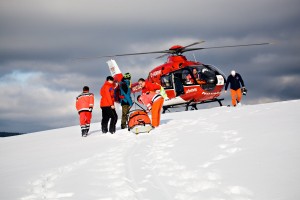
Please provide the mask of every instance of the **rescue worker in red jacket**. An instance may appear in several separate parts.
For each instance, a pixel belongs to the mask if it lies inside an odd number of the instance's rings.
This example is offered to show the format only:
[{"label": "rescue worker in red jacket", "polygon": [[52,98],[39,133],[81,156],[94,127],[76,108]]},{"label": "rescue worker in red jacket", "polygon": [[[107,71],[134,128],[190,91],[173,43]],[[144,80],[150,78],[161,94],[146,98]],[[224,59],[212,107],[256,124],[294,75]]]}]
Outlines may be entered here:
[{"label": "rescue worker in red jacket", "polygon": [[148,81],[145,81],[145,79],[141,78],[138,81],[139,85],[142,89],[142,93],[145,93],[149,91],[155,91],[153,92],[160,91],[161,87],[162,86],[156,83],[152,83]]},{"label": "rescue worker in red jacket", "polygon": [[[102,110],[102,118],[101,125],[102,131],[103,133],[107,133],[108,131],[112,134],[114,134],[116,131],[116,125],[118,117],[115,109],[114,102],[114,79],[112,76],[108,76],[106,79],[106,81],[102,87],[100,91],[101,98],[100,102],[100,106]],[[108,123],[110,119],[109,129],[108,127]]]},{"label": "rescue worker in red jacket", "polygon": [[76,98],[76,108],[79,114],[81,130],[82,134],[83,137],[87,136],[88,132],[89,132],[92,115],[92,110],[94,106],[94,94],[89,92],[89,88],[88,86],[84,86],[83,88],[83,92]]},{"label": "rescue worker in red jacket", "polygon": [[160,91],[161,87],[159,84],[153,83],[146,81],[142,78],[141,77],[138,81],[139,84],[142,89],[142,96],[141,94],[138,98],[138,101],[146,106],[148,111],[151,111],[152,119],[152,125],[153,127],[157,127],[160,125],[160,121],[161,111],[164,101],[164,98],[160,95]]}]

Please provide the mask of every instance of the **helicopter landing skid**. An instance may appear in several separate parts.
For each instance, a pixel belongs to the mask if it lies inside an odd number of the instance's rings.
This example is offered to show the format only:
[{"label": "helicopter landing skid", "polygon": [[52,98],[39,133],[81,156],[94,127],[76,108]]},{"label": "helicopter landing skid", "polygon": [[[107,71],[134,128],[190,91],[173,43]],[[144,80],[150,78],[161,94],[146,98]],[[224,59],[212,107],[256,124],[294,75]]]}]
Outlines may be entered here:
[{"label": "helicopter landing skid", "polygon": [[[191,107],[193,107],[190,109],[194,110],[198,110],[197,105],[198,104],[203,104],[207,103],[218,102],[220,106],[224,106],[222,105],[222,101],[225,99],[223,98],[220,99],[216,98],[215,99],[209,100],[198,102],[191,101],[185,104],[185,111],[188,111],[188,108]],[[163,113],[162,111],[163,115],[167,110],[170,112],[169,108],[174,108],[178,107],[183,104],[179,104],[177,105],[167,106],[163,106]]]}]

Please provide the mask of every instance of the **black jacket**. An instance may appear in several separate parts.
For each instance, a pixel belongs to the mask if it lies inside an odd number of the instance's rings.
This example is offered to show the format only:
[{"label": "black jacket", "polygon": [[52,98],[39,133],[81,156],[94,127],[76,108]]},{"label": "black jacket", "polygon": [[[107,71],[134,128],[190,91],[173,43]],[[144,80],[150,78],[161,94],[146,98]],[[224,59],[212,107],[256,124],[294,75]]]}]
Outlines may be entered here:
[{"label": "black jacket", "polygon": [[227,79],[226,85],[225,86],[225,90],[227,90],[228,86],[229,82],[230,84],[230,89],[237,90],[242,87],[241,86],[241,84],[243,88],[244,86],[244,82],[240,74],[236,73],[235,76],[229,75]]}]

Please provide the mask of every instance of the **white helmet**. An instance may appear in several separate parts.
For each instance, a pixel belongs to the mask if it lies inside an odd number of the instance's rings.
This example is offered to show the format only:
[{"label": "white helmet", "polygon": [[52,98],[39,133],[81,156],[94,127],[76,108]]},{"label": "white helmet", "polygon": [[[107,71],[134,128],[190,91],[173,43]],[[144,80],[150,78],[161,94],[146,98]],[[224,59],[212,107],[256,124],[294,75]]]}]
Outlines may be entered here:
[{"label": "white helmet", "polygon": [[235,70],[232,70],[231,73],[232,76],[235,76],[236,73]]}]

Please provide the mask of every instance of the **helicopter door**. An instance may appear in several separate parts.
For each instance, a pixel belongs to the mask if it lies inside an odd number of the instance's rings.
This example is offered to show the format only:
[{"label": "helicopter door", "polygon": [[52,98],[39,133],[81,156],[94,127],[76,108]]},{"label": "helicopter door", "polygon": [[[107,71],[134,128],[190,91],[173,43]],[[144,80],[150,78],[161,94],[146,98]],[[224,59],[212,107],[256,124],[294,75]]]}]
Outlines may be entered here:
[{"label": "helicopter door", "polygon": [[174,73],[173,74],[174,89],[175,89],[176,96],[180,96],[178,95],[184,94],[184,89],[182,79],[182,71],[180,71],[182,70],[178,71]]}]

